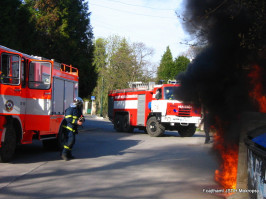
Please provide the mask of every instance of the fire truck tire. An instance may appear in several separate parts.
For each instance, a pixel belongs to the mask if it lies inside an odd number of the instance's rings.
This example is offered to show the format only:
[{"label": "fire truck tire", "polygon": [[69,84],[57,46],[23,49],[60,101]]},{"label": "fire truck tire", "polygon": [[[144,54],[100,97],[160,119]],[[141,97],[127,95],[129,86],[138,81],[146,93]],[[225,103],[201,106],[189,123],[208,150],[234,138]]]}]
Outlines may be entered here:
[{"label": "fire truck tire", "polygon": [[5,139],[0,150],[0,162],[10,162],[13,157],[15,153],[16,148],[17,138],[15,130],[12,123],[9,123],[6,128],[6,130]]},{"label": "fire truck tire", "polygon": [[123,120],[123,116],[118,114],[115,116],[114,125],[114,129],[118,132],[122,132],[123,130],[123,124],[122,126]]},{"label": "fire truck tire", "polygon": [[134,129],[134,127],[130,126],[129,120],[129,116],[128,115],[124,115],[123,118],[123,124],[122,122],[123,127],[123,131],[125,132],[132,133]]},{"label": "fire truck tire", "polygon": [[159,137],[163,135],[165,130],[165,127],[156,120],[156,117],[153,116],[148,119],[146,129],[148,134],[152,137]]},{"label": "fire truck tire", "polygon": [[190,124],[187,126],[181,126],[178,128],[178,132],[181,137],[191,137],[195,134],[196,130],[196,126],[194,124]]}]

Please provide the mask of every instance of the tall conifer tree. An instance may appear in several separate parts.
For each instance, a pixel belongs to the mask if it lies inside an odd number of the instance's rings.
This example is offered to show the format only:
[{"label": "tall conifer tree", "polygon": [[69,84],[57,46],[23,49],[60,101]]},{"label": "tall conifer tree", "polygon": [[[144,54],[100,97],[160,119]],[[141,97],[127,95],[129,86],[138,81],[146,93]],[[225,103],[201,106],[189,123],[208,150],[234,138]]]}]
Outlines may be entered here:
[{"label": "tall conifer tree", "polygon": [[161,60],[160,62],[160,66],[158,68],[157,75],[157,79],[158,81],[162,80],[166,81],[171,78],[170,77],[171,70],[174,65],[172,54],[170,49],[169,46],[167,46],[166,51],[163,55]]}]

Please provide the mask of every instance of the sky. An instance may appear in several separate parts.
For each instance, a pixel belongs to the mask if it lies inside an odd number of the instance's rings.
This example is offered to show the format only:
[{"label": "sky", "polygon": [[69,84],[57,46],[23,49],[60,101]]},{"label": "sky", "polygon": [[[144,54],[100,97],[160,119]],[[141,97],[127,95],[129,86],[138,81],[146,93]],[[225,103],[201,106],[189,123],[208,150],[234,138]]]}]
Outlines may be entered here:
[{"label": "sky", "polygon": [[181,0],[88,0],[89,4],[89,10],[91,13],[90,17],[94,35],[96,39],[100,37],[107,38],[113,35],[124,37],[131,43],[136,42],[142,42],[149,48],[154,49],[154,54],[150,61],[154,63],[159,63],[168,45],[169,46],[174,59],[175,58],[181,55],[188,49],[187,45],[183,44],[187,38],[187,35],[182,28],[181,21],[174,12],[182,13],[183,5]]}]

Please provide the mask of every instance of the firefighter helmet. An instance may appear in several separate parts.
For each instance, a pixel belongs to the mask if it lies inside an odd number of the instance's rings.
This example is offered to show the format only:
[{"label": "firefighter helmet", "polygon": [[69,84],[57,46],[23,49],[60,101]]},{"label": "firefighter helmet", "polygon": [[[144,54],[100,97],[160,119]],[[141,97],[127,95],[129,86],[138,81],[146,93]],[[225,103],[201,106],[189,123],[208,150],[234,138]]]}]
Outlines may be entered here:
[{"label": "firefighter helmet", "polygon": [[82,98],[78,97],[75,97],[73,103],[74,105],[78,106],[82,106],[83,104],[83,102]]}]

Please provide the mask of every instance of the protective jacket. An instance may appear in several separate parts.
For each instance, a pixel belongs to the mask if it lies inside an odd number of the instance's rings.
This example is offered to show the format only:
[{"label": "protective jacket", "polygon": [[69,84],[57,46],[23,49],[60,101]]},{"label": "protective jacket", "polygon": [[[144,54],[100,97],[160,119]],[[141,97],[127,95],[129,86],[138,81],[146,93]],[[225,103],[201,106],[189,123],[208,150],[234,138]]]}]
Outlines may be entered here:
[{"label": "protective jacket", "polygon": [[75,106],[70,106],[70,107],[66,109],[65,114],[65,119],[67,122],[66,126],[63,127],[67,129],[70,131],[71,131],[76,134],[78,133],[78,131],[77,127],[78,127],[77,123],[79,119],[82,115],[82,113],[80,109],[79,109]]}]

